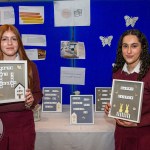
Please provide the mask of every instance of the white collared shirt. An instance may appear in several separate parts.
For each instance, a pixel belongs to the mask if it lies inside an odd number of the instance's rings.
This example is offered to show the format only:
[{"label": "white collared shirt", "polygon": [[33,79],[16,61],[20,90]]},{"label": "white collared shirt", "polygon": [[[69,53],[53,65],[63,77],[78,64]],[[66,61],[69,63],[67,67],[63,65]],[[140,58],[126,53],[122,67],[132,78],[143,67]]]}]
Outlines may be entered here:
[{"label": "white collared shirt", "polygon": [[17,54],[15,60],[20,60],[20,57],[18,53]]},{"label": "white collared shirt", "polygon": [[128,71],[127,64],[125,63],[122,69],[122,71],[126,72],[126,73],[130,74],[135,73],[133,72],[139,73],[140,71],[141,62],[139,62],[134,69],[130,72]]}]

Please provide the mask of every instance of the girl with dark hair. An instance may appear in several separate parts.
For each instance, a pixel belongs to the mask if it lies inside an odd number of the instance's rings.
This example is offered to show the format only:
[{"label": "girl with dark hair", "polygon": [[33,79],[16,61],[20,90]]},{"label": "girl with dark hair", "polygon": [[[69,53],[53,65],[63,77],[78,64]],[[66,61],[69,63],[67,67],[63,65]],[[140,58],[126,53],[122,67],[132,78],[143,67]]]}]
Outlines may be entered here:
[{"label": "girl with dark hair", "polygon": [[[148,41],[143,33],[136,29],[130,29],[123,33],[121,37],[120,38],[118,45],[118,49],[115,64],[113,70],[113,79],[128,80],[136,81],[140,81],[144,82],[144,86],[143,101],[142,106],[141,119],[140,123],[137,123],[126,121],[119,119],[114,119],[116,120],[115,139],[115,150],[149,150],[150,148],[150,141],[149,143],[150,135],[150,57],[148,45]],[[111,107],[109,102],[105,107],[105,113],[108,114],[109,110]]]},{"label": "girl with dark hair", "polygon": [[37,68],[35,64],[29,60],[25,52],[21,38],[19,33],[17,29],[12,25],[4,25],[0,26],[0,60],[25,60],[27,61],[28,73],[28,85],[29,89],[26,89],[25,98],[25,102],[17,102],[4,104],[0,104],[0,125],[3,126],[3,132],[1,136],[0,137],[0,150],[34,150],[35,138],[35,127],[33,113],[32,109],[33,109],[35,105],[39,103],[42,97],[42,93],[40,87],[40,82]]}]

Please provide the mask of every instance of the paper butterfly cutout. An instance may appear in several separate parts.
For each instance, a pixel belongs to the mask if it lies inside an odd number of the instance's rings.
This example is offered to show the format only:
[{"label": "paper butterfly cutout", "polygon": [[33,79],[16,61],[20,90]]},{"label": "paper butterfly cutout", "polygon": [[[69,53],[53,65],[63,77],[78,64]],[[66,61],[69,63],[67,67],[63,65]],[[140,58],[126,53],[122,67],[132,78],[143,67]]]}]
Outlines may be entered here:
[{"label": "paper butterfly cutout", "polygon": [[111,42],[113,38],[113,36],[110,36],[106,37],[100,36],[99,39],[101,40],[103,47],[106,45],[110,46],[111,44]]},{"label": "paper butterfly cutout", "polygon": [[130,17],[126,15],[125,17],[124,15],[125,23],[126,21],[126,26],[127,28],[130,24],[133,28],[136,22],[139,18],[137,17]]}]

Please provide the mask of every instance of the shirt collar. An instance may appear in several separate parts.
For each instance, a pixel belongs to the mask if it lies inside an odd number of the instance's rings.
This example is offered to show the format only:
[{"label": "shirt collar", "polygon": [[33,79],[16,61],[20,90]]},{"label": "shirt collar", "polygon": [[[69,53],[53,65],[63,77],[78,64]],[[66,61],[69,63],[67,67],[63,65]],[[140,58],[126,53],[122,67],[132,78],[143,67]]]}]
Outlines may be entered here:
[{"label": "shirt collar", "polygon": [[17,54],[15,60],[20,60],[20,57],[18,53]]},{"label": "shirt collar", "polygon": [[122,69],[122,71],[127,72],[129,74],[131,74],[135,72],[135,73],[139,73],[140,71],[140,69],[141,63],[139,62],[134,69],[130,72],[129,72],[127,68],[127,64],[125,63]]}]

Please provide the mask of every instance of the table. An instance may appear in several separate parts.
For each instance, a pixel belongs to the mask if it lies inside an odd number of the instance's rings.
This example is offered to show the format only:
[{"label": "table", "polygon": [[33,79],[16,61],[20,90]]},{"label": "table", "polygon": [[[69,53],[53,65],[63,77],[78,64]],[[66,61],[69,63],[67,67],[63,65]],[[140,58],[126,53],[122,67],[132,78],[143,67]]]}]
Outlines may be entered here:
[{"label": "table", "polygon": [[99,112],[95,112],[94,115],[94,124],[84,125],[81,124],[73,125],[70,124],[70,112],[69,105],[65,105],[64,107],[63,105],[63,112],[57,113],[59,112],[42,112],[41,115],[41,120],[37,122],[35,122],[36,132],[36,137],[35,150],[114,150],[114,135],[115,123],[113,119],[112,118],[108,118],[104,113]]}]

